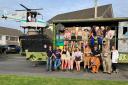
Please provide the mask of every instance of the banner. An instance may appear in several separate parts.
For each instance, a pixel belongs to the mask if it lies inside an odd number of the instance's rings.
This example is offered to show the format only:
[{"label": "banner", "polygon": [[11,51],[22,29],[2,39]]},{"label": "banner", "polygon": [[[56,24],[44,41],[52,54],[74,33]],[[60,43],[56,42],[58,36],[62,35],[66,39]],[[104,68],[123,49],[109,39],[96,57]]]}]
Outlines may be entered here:
[{"label": "banner", "polygon": [[118,62],[121,63],[128,63],[128,53],[120,53]]}]

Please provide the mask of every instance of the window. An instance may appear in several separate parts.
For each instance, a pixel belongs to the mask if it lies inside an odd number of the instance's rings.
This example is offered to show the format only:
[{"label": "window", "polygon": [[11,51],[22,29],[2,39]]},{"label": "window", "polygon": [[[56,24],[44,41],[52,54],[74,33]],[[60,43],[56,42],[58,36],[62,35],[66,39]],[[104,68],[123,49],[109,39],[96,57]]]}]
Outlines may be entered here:
[{"label": "window", "polygon": [[18,37],[10,37],[10,41],[18,41]]},{"label": "window", "polygon": [[10,41],[15,41],[15,37],[10,37]]},{"label": "window", "polygon": [[10,40],[8,35],[7,37],[6,35],[6,40]]},{"label": "window", "polygon": [[15,41],[18,41],[18,37],[15,37]]},{"label": "window", "polygon": [[18,41],[18,37],[12,36],[6,36],[6,40],[9,41]]},{"label": "window", "polygon": [[123,34],[125,35],[128,31],[128,27],[123,27]]}]

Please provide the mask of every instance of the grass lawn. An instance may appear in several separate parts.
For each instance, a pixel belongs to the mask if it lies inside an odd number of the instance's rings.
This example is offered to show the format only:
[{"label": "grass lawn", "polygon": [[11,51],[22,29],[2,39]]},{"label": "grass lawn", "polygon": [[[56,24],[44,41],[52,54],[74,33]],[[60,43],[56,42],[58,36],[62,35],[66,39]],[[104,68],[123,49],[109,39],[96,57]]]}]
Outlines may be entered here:
[{"label": "grass lawn", "polygon": [[0,85],[128,85],[128,81],[113,81],[97,80],[91,80],[77,79],[61,78],[57,78],[41,77],[34,77],[28,76],[30,77],[26,76],[22,76],[6,75],[0,75]]}]

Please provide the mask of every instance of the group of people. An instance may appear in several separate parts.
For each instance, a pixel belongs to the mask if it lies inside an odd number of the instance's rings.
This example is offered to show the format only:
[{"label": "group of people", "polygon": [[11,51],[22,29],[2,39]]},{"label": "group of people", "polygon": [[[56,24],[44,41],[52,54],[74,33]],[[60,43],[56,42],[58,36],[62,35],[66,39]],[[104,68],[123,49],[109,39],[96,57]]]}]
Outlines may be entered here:
[{"label": "group of people", "polygon": [[[66,70],[71,71],[72,71],[76,68],[76,71],[81,71],[81,62],[84,62],[84,71],[95,73],[97,73],[99,70],[100,66],[103,66],[103,72],[106,73],[111,74],[111,72],[117,72],[117,68],[118,58],[119,54],[115,47],[116,46],[112,46],[112,50],[109,50],[108,44],[104,43],[102,53],[99,51],[101,50],[99,50],[97,45],[95,45],[92,51],[89,45],[85,48],[84,53],[78,48],[74,49],[75,50],[66,47],[66,46],[61,50],[57,47],[56,51],[55,49],[54,51],[51,46],[49,46],[49,50],[47,52],[47,69],[48,71],[57,70],[68,71]],[[112,53],[112,57],[111,55]],[[75,68],[74,67],[75,65]]]},{"label": "group of people", "polygon": [[[62,50],[64,46],[69,46],[67,47],[73,49],[77,48],[81,49],[82,53],[83,52],[85,47],[88,45],[91,47],[92,50],[96,44],[97,45],[99,50],[101,51],[102,49],[103,41],[107,41],[105,40],[108,39],[112,41],[113,36],[114,38],[115,31],[110,29],[110,27],[106,26],[107,27],[103,26],[94,26],[92,27],[68,27],[64,29],[64,31],[57,32],[56,37],[56,46],[60,47]],[[112,42],[109,43],[112,45]]]},{"label": "group of people", "polygon": [[112,71],[116,72],[117,63],[119,54],[114,45],[112,45],[111,41],[114,35],[114,31],[109,29],[109,27],[106,27],[106,28],[102,26],[100,27],[95,26],[90,29],[86,28],[87,29],[82,28],[78,28],[78,27],[71,29],[72,28],[68,29],[66,28],[64,31],[64,32],[59,33],[59,37],[57,37],[57,40],[60,39],[60,41],[64,42],[63,48],[59,48],[61,47],[57,46],[56,50],[53,50],[51,46],[50,46],[48,51],[47,52],[48,59],[47,64],[47,70],[51,70],[53,69],[55,70],[60,69],[63,71],[69,70],[72,71],[74,70],[74,66],[75,66],[77,71],[80,71],[81,69],[81,62],[84,62],[84,71],[93,72],[91,73],[96,73],[98,72],[100,67],[102,66],[103,68],[103,72],[111,74]]}]

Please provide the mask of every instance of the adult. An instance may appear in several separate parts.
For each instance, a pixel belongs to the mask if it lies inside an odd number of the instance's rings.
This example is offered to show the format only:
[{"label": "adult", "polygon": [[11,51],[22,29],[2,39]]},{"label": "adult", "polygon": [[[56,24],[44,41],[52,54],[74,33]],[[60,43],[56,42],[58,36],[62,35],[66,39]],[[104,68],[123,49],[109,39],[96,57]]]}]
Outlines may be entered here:
[{"label": "adult", "polygon": [[106,43],[102,43],[104,44],[102,50],[102,55],[103,67],[104,73],[112,74],[111,73],[112,70],[111,65],[111,53],[109,45],[105,42]]},{"label": "adult", "polygon": [[73,67],[75,58],[75,54],[74,56],[75,50],[73,48],[70,53],[71,58],[70,59],[70,70],[73,71]]},{"label": "adult", "polygon": [[98,42],[98,46],[99,50],[102,50],[102,46],[103,38],[103,33],[100,27],[97,31]]},{"label": "adult", "polygon": [[82,40],[85,42],[88,41],[89,35],[88,29],[85,29],[83,32]]},{"label": "adult", "polygon": [[82,60],[82,53],[79,48],[76,48],[76,50],[74,54],[75,57],[76,69],[79,73],[80,70],[80,64]]},{"label": "adult", "polygon": [[109,41],[110,48],[111,50],[112,44],[112,40],[115,34],[115,31],[114,30],[110,30],[112,29],[108,27],[107,30],[105,38],[109,40],[110,42]]},{"label": "adult", "polygon": [[91,32],[89,38],[90,36],[90,44],[93,49],[95,42],[94,38],[94,34],[95,33]]},{"label": "adult", "polygon": [[64,35],[65,40],[70,40],[71,38],[71,31],[69,31],[66,27]]},{"label": "adult", "polygon": [[112,46],[112,71],[117,73],[118,72],[117,69],[117,65],[119,56],[119,52],[118,51],[115,47],[116,46]]},{"label": "adult", "polygon": [[81,27],[78,31],[77,36],[77,40],[80,40],[81,42],[82,38],[83,33]]},{"label": "adult", "polygon": [[71,53],[71,48],[68,48],[66,52],[66,61],[67,63],[66,64],[67,70],[70,70],[70,66],[71,62],[70,63]]},{"label": "adult", "polygon": [[71,35],[71,40],[76,41],[76,34],[75,30],[72,30]]},{"label": "adult", "polygon": [[106,35],[107,30],[106,29],[104,26],[101,26],[101,29],[103,37],[107,36]]},{"label": "adult", "polygon": [[91,49],[89,45],[87,45],[84,50],[84,70],[88,72],[89,72],[90,64],[91,53],[92,53]]},{"label": "adult", "polygon": [[94,27],[96,34],[95,36],[97,36],[99,28],[99,26],[96,26]]},{"label": "adult", "polygon": [[52,69],[51,70],[52,64],[52,57],[53,53],[52,46],[49,46],[49,48],[47,52],[47,71],[51,71]]},{"label": "adult", "polygon": [[61,52],[61,60],[62,64],[61,65],[61,69],[62,71],[66,69],[65,63],[68,63],[64,61],[66,61],[66,50],[65,46],[64,46]]},{"label": "adult", "polygon": [[96,30],[97,30],[96,26],[94,26],[91,28],[91,32],[93,32],[93,35],[96,36]]},{"label": "adult", "polygon": [[54,63],[54,69],[56,70],[60,67],[61,63],[61,53],[59,47],[57,47],[56,51],[54,53],[55,60]]}]

